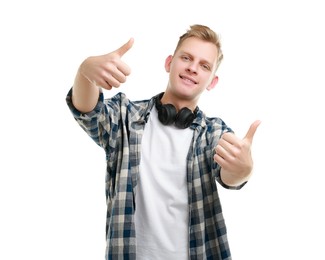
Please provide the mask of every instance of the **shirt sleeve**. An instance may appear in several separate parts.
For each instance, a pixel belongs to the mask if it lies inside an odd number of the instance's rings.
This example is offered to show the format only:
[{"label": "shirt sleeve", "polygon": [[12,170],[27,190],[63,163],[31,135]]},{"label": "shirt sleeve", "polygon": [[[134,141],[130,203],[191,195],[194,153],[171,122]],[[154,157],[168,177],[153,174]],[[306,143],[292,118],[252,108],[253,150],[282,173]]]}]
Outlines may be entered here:
[{"label": "shirt sleeve", "polygon": [[72,87],[68,93],[66,97],[66,102],[74,118],[84,131],[101,147],[105,147],[107,142],[107,136],[109,132],[110,126],[109,121],[111,121],[109,118],[107,108],[104,103],[104,96],[101,91],[97,103],[93,110],[87,113],[82,113],[73,105],[72,98]]}]

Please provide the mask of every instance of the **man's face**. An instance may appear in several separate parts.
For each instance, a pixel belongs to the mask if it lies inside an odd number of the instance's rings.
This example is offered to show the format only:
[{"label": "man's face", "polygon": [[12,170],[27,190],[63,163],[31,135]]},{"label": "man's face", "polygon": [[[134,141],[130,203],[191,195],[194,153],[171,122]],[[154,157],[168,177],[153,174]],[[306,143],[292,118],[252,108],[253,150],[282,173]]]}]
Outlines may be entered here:
[{"label": "man's face", "polygon": [[218,78],[214,74],[218,55],[217,48],[214,44],[199,39],[194,37],[190,37],[184,41],[180,47],[173,56],[169,56],[166,60],[165,67],[166,71],[169,72],[169,84],[168,88],[176,94],[186,99],[190,100],[192,99],[197,100],[200,95],[204,90],[213,88]]}]

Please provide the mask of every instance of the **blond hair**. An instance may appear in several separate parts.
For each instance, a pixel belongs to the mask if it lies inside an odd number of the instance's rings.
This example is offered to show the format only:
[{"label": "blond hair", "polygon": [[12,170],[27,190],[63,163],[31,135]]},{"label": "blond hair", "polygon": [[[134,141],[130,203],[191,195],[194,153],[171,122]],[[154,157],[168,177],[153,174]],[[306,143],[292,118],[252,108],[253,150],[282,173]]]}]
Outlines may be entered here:
[{"label": "blond hair", "polygon": [[218,54],[216,66],[216,70],[218,68],[220,64],[223,59],[223,54],[221,48],[220,38],[219,38],[218,34],[208,27],[203,25],[197,24],[190,26],[186,33],[185,33],[181,36],[180,37],[175,50],[174,53],[177,51],[185,40],[191,37],[195,37],[205,41],[213,43],[217,48]]}]

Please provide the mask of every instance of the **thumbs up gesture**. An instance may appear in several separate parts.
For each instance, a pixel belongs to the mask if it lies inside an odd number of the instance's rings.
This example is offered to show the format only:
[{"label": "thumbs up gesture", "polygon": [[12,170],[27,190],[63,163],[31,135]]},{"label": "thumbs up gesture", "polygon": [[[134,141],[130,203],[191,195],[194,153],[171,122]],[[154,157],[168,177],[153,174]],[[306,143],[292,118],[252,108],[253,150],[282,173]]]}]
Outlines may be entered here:
[{"label": "thumbs up gesture", "polygon": [[248,180],[253,168],[253,161],[251,153],[251,148],[254,136],[257,129],[261,122],[258,120],[252,123],[248,131],[243,139],[238,138],[237,136],[232,133],[226,133],[222,135],[220,140],[215,149],[216,153],[214,156],[214,160],[221,166],[221,178],[224,183],[230,186],[236,186]]},{"label": "thumbs up gesture", "polygon": [[114,51],[104,55],[88,57],[81,65],[79,71],[88,81],[95,85],[109,90],[113,87],[118,87],[125,82],[127,77],[131,71],[128,65],[123,62],[122,59],[123,55],[130,50],[134,43],[134,39],[132,37],[130,40]]}]

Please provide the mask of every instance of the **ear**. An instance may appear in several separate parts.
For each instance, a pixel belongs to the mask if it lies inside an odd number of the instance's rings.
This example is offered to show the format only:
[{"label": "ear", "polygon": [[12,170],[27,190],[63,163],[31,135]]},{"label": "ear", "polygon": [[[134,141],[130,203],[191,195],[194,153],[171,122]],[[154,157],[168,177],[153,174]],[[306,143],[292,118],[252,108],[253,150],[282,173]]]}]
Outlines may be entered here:
[{"label": "ear", "polygon": [[165,68],[166,72],[168,72],[169,74],[170,70],[170,67],[173,57],[174,56],[170,55],[166,58],[165,63]]},{"label": "ear", "polygon": [[208,84],[207,90],[211,90],[215,87],[218,82],[218,76],[215,76],[211,82],[209,86]]}]

